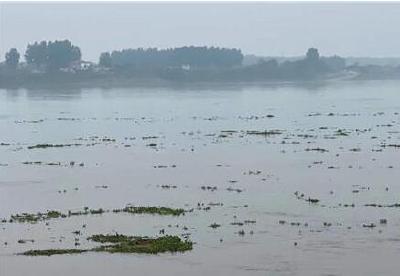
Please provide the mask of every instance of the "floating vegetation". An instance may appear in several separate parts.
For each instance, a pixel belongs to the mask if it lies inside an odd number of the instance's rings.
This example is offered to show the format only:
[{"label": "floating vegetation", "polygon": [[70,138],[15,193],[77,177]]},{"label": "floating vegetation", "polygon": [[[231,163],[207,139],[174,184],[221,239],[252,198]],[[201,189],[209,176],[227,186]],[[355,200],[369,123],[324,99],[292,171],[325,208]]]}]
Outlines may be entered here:
[{"label": "floating vegetation", "polygon": [[307,152],[312,151],[324,153],[324,152],[328,152],[328,151],[327,149],[316,147],[318,148],[306,148],[305,151]]},{"label": "floating vegetation", "polygon": [[13,215],[11,215],[9,222],[29,223],[35,223],[42,220],[46,220],[56,218],[65,217],[67,216],[57,211],[52,210],[45,213],[39,213],[33,214],[25,213]]},{"label": "floating vegetation", "polygon": [[117,253],[138,253],[155,254],[169,252],[182,252],[192,250],[193,245],[192,242],[188,241],[181,240],[178,236],[165,236],[156,238],[140,237],[133,237],[116,234],[114,235],[93,235],[87,239],[97,242],[104,243],[111,243],[111,245],[104,245],[93,249],[92,251],[102,252]]},{"label": "floating vegetation", "polygon": [[349,136],[348,132],[346,132],[346,131],[342,129],[338,129],[335,133],[336,136]]},{"label": "floating vegetation", "polygon": [[10,223],[14,222],[25,223],[37,223],[38,221],[42,221],[51,219],[62,218],[66,218],[72,216],[101,214],[108,211],[101,209],[103,208],[95,209],[90,209],[87,207],[85,207],[84,210],[74,212],[70,210],[67,214],[64,214],[58,211],[52,210],[45,213],[26,213],[11,215],[11,217],[9,221]]},{"label": "floating vegetation", "polygon": [[221,130],[221,133],[230,134],[236,133],[239,131],[235,130]]},{"label": "floating vegetation", "polygon": [[39,144],[26,147],[29,149],[37,149],[54,148],[69,147],[76,146],[80,146],[83,144],[76,143],[74,144]]},{"label": "floating vegetation", "polygon": [[157,136],[146,136],[142,137],[143,140],[152,139],[156,139],[160,137]]},{"label": "floating vegetation", "polygon": [[44,119],[41,119],[37,120],[29,120],[15,121],[16,124],[26,123],[37,124],[35,123],[40,123],[44,122]]},{"label": "floating vegetation", "polygon": [[367,228],[374,228],[377,226],[373,223],[368,223],[370,224],[363,224],[362,227]]},{"label": "floating vegetation", "polygon": [[153,168],[166,168],[171,167],[172,168],[176,168],[176,165],[174,164],[169,166],[167,165],[154,165]]},{"label": "floating vegetation", "polygon": [[249,135],[260,135],[264,136],[279,135],[283,133],[281,130],[271,130],[257,131],[253,130],[251,131],[246,131],[246,134]]},{"label": "floating vegetation", "polygon": [[207,204],[210,206],[223,206],[223,203],[219,202],[211,202]]},{"label": "floating vegetation", "polygon": [[232,192],[234,191],[235,192],[239,193],[243,192],[243,190],[238,188],[235,188],[229,187],[225,190]]},{"label": "floating vegetation", "polygon": [[306,200],[311,203],[318,203],[319,201],[319,199],[309,198]]},{"label": "floating vegetation", "polygon": [[182,240],[177,236],[165,236],[156,238],[142,237],[128,236],[117,234],[111,235],[95,234],[87,239],[104,245],[90,249],[56,249],[34,250],[30,250],[19,254],[19,255],[32,256],[46,256],[68,254],[79,254],[85,252],[97,252],[120,253],[136,253],[155,254],[169,252],[182,252],[192,250],[194,244],[190,241]]},{"label": "floating vegetation", "polygon": [[104,214],[102,213],[108,212],[108,211],[101,208],[97,209],[90,209],[87,207],[85,207],[83,211],[79,211],[75,212],[71,211],[68,211],[68,216],[72,216],[89,215],[89,214],[91,215]]},{"label": "floating vegetation", "polygon": [[106,185],[96,185],[95,188],[98,189],[106,189],[109,187]]},{"label": "floating vegetation", "polygon": [[216,186],[201,186],[201,189],[204,190],[214,191],[218,189],[217,188]]},{"label": "floating vegetation", "polygon": [[383,144],[380,146],[384,148],[389,147],[396,148],[400,148],[400,144]]},{"label": "floating vegetation", "polygon": [[74,254],[78,254],[89,251],[90,250],[80,249],[47,249],[43,250],[30,250],[19,254],[19,255],[32,256],[50,256],[55,255]]},{"label": "floating vegetation", "polygon": [[[79,211],[73,211],[69,210],[67,214],[64,214],[58,211],[53,210],[42,213],[24,213],[12,215],[8,222],[30,223],[34,223],[51,219],[61,218],[65,218],[73,216],[92,215],[100,215],[107,212],[110,212],[110,210],[106,210],[101,208],[97,209],[89,209],[88,207],[84,207],[84,209]],[[112,210],[113,213],[118,213],[123,212],[135,214],[149,214],[168,215],[177,216],[181,215],[185,213],[185,209],[177,209],[165,207],[140,207],[128,206],[122,209],[116,209]]]},{"label": "floating vegetation", "polygon": [[21,244],[24,244],[28,242],[34,243],[34,240],[32,239],[19,239],[17,242]]},{"label": "floating vegetation", "polygon": [[242,173],[245,175],[258,175],[262,173],[262,171],[258,170],[250,170],[247,172]]},{"label": "floating vegetation", "polygon": [[343,204],[339,203],[338,206],[341,207],[350,208],[348,207],[354,208],[355,206],[355,204],[354,203],[350,204]]},{"label": "floating vegetation", "polygon": [[24,161],[26,162],[22,162],[22,164],[27,165],[41,165],[44,163],[41,161]]},{"label": "floating vegetation", "polygon": [[366,204],[363,206],[368,207],[377,207],[384,208],[382,207],[387,208],[400,208],[400,203],[388,204],[383,204],[369,203],[371,204]]},{"label": "floating vegetation", "polygon": [[294,193],[297,199],[301,200],[305,200],[307,202],[316,204],[317,203],[321,200],[314,198],[307,197],[309,198],[306,198],[304,194],[305,193],[301,193],[297,191]]},{"label": "floating vegetation", "polygon": [[[35,161],[25,161],[21,163],[24,165],[34,165],[41,166],[39,165],[46,166],[55,166],[72,167],[74,166],[76,162],[75,161],[65,162],[64,163],[59,161],[55,162],[51,162]],[[84,165],[83,161],[82,163],[79,163],[79,166],[83,167]]]},{"label": "floating vegetation", "polygon": [[273,118],[276,116],[272,114],[266,114],[268,115],[260,116],[255,115],[247,116],[239,116],[238,118],[241,120],[257,120],[267,118]]},{"label": "floating vegetation", "polygon": [[113,212],[115,213],[124,212],[134,214],[148,214],[167,215],[178,216],[184,214],[186,210],[182,209],[177,209],[166,207],[153,207],[155,206],[149,207],[142,207],[128,206],[122,209],[114,209]]},{"label": "floating vegetation", "polygon": [[221,225],[216,223],[214,223],[209,226],[210,227],[215,229],[221,227]]},{"label": "floating vegetation", "polygon": [[178,187],[175,185],[161,185],[160,187],[163,189],[175,189]]}]

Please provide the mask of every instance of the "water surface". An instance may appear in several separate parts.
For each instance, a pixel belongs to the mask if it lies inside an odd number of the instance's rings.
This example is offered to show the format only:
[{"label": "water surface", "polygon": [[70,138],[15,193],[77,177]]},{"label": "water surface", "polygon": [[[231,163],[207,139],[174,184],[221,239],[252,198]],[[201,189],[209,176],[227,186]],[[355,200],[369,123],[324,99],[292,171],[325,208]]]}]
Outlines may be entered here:
[{"label": "water surface", "polygon": [[[240,87],[205,87],[106,89],[0,90],[0,218],[8,219],[11,214],[52,210],[79,210],[84,207],[109,209],[122,208],[127,204],[167,206],[195,210],[180,217],[162,217],[149,215],[107,214],[59,219],[33,224],[1,223],[0,248],[0,276],[31,274],[46,276],[83,275],[328,275],[396,275],[400,265],[396,259],[400,246],[398,208],[364,206],[373,203],[385,205],[400,203],[399,145],[400,82],[371,82],[332,83],[328,85]],[[72,231],[82,230],[79,248],[89,246],[86,237],[98,233],[157,236],[162,228],[167,234],[186,235],[195,243],[193,251],[181,254],[135,255],[92,253],[46,257],[24,257],[15,254],[31,249],[74,248],[75,238]],[[28,149],[37,144],[72,144],[68,147]],[[277,133],[270,135],[255,135],[250,131],[272,131]],[[257,222],[237,226],[230,223],[252,220]],[[19,244],[18,239],[34,239],[33,243]],[[306,202],[307,198],[320,199],[317,204]],[[222,225],[214,230],[208,226],[214,222]],[[204,190],[201,186],[217,187],[216,191]],[[176,185],[171,189],[163,189],[160,185]],[[23,164],[40,160],[41,165]],[[387,224],[379,224],[380,219],[387,219]],[[377,226],[372,228],[362,226],[371,223]],[[238,234],[242,229],[246,235]]]}]

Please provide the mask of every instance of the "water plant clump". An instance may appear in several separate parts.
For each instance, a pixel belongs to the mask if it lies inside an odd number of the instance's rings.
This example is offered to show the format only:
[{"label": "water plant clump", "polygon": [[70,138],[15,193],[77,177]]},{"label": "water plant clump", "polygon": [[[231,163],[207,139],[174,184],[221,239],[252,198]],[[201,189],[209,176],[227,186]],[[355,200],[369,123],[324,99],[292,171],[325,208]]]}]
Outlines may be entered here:
[{"label": "water plant clump", "polygon": [[283,131],[278,129],[275,129],[271,130],[265,130],[261,131],[255,130],[250,130],[246,131],[246,134],[249,135],[260,135],[264,136],[279,135],[283,133]]},{"label": "water plant clump", "polygon": [[155,254],[169,252],[182,252],[192,250],[193,242],[182,240],[177,236],[165,236],[156,238],[140,237],[127,236],[118,234],[113,235],[93,235],[87,239],[97,242],[104,243],[110,243],[107,245],[105,245],[92,249],[92,251],[100,252],[119,253],[136,253]]},{"label": "water plant clump", "polygon": [[66,218],[71,216],[90,215],[102,214],[108,211],[101,208],[97,209],[90,209],[86,207],[85,207],[83,211],[78,211],[74,212],[72,211],[68,211],[68,214],[64,214],[58,211],[52,210],[48,211],[45,213],[26,213],[11,215],[9,222],[30,223],[37,223],[37,222],[51,219],[62,218]]},{"label": "water plant clump", "polygon": [[131,253],[154,254],[169,252],[175,253],[176,252],[182,252],[192,250],[193,246],[192,241],[184,240],[177,236],[166,236],[155,238],[144,237],[126,236],[117,233],[113,235],[96,234],[89,237],[88,240],[100,243],[104,245],[90,249],[55,249],[31,250],[21,253],[18,255],[33,256],[46,256],[68,254],[77,254],[85,252],[97,252],[120,253]]},{"label": "water plant clump", "polygon": [[208,227],[214,228],[215,229],[220,227],[222,225],[215,223],[212,224]]},{"label": "water plant clump", "polygon": [[68,216],[74,216],[89,215],[102,214],[108,211],[101,208],[97,209],[90,209],[87,207],[85,207],[83,211],[76,211],[74,212],[70,210],[68,212]]},{"label": "water plant clump", "polygon": [[83,144],[74,143],[76,144],[38,144],[26,147],[29,149],[37,149],[54,148],[69,147],[76,146],[80,146]]},{"label": "water plant clump", "polygon": [[116,213],[123,212],[135,214],[148,214],[167,215],[178,216],[184,214],[185,210],[180,208],[176,209],[175,208],[163,207],[154,207],[156,206],[146,207],[126,206],[125,208],[121,209],[114,209],[113,212]]},{"label": "water plant clump", "polygon": [[106,234],[108,235],[100,234],[96,234],[89,237],[88,240],[89,240],[100,243],[115,243],[130,242],[135,240],[135,237],[131,236],[127,236],[120,234],[117,233],[113,235]]},{"label": "water plant clump", "polygon": [[73,254],[79,254],[87,251],[89,250],[81,249],[46,249],[44,250],[32,250],[26,251],[20,254],[20,255],[31,256],[50,256],[54,255]]},{"label": "water plant clump", "polygon": [[34,214],[26,213],[11,215],[10,222],[30,223],[35,223],[42,220],[46,220],[55,218],[66,217],[65,215],[57,211],[52,210],[45,213],[39,213],[41,212]]},{"label": "water plant clump", "polygon": [[[66,214],[53,210],[48,211],[44,213],[39,212],[37,213],[24,213],[12,215],[8,221],[11,223],[15,222],[22,223],[34,223],[51,219],[72,217],[72,216],[95,215],[100,215],[104,213],[110,212],[110,210],[106,210],[102,208],[96,209],[89,209],[88,207],[84,207],[84,210],[74,211],[69,210]],[[122,209],[114,209],[112,213],[118,213],[123,212],[135,214],[149,214],[168,215],[177,216],[181,215],[185,213],[185,209],[177,209],[165,207],[140,207],[128,206]]]}]

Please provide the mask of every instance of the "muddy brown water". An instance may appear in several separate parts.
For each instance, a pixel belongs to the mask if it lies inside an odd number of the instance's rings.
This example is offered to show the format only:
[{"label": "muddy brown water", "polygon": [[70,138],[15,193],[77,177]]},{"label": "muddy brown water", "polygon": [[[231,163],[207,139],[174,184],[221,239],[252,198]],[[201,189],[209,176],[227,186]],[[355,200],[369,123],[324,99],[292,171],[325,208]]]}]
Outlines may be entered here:
[{"label": "muddy brown water", "polygon": [[[397,257],[400,250],[400,209],[395,207],[368,207],[364,204],[392,205],[400,202],[400,149],[395,146],[400,144],[400,81],[370,82],[333,83],[319,86],[297,86],[291,85],[254,87],[150,88],[114,89],[0,90],[0,218],[8,219],[11,214],[55,210],[64,212],[80,210],[84,207],[110,209],[121,208],[128,204],[140,206],[165,206],[195,210],[179,217],[109,213],[50,220],[34,224],[0,223],[0,275],[14,276],[28,274],[47,276],[60,275],[295,275],[397,275],[400,267]],[[192,252],[154,255],[91,253],[45,257],[24,257],[15,254],[31,249],[64,248],[86,248],[91,245],[85,238],[97,233],[157,236],[162,228],[168,234],[188,236],[195,243]],[[65,145],[62,147],[28,148],[39,144]],[[308,198],[320,200],[315,204],[307,202]],[[35,242],[18,243],[21,238]],[[214,223],[221,224],[219,228],[208,227]],[[273,130],[269,136],[258,133]],[[72,234],[77,230],[81,231],[80,237]],[[387,219],[387,224],[381,224],[379,219]],[[377,227],[362,227],[372,223]],[[214,190],[200,187],[218,187]],[[81,245],[75,246],[76,237]],[[247,220],[255,222],[241,224]]]}]

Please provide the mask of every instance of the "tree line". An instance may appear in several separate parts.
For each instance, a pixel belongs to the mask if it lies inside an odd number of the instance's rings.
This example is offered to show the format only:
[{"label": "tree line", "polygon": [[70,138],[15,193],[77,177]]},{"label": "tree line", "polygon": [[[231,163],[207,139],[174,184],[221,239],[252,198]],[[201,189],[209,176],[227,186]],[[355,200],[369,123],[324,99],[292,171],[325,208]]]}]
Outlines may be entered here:
[{"label": "tree line", "polygon": [[[228,67],[239,66],[242,64],[243,56],[241,50],[215,47],[199,47],[192,46],[188,47],[184,47],[165,49],[150,48],[146,49],[141,48],[135,49],[126,49],[119,51],[105,52],[100,55],[99,60],[99,65],[106,68],[156,68],[180,66],[185,65],[198,68],[215,67]],[[24,55],[27,64],[46,71],[55,71],[69,66],[73,63],[81,60],[81,51],[79,47],[74,45],[68,40],[47,41],[35,42],[28,45]],[[5,65],[11,69],[16,69],[20,61],[20,55],[16,48],[11,48],[5,55]]]},{"label": "tree line", "polygon": [[242,64],[244,57],[240,49],[213,47],[197,47],[193,46],[164,49],[150,48],[127,49],[101,53],[98,63],[88,70],[84,70],[80,67],[82,56],[80,48],[67,40],[33,42],[28,45],[24,55],[26,63],[19,67],[21,56],[15,48],[10,49],[5,55],[5,62],[0,68],[0,77],[16,76],[20,79],[31,78],[32,73],[37,72],[41,73],[68,72],[77,73],[77,77],[83,78],[103,76],[137,78],[157,78],[178,81],[236,80],[243,81],[315,79],[330,73],[339,72],[346,68],[346,60],[337,56],[329,57],[320,57],[318,49],[310,48],[302,59],[278,63],[275,59],[261,59],[256,64],[244,66]]},{"label": "tree line", "polygon": [[197,47],[192,46],[186,47],[164,49],[151,48],[145,49],[141,48],[135,49],[126,49],[119,51],[108,52],[102,53],[99,60],[99,65],[110,68],[113,67],[138,68],[148,67],[174,67],[186,65],[192,67],[198,68],[221,67],[230,67],[239,66],[242,64],[243,56],[241,50],[215,47]]},{"label": "tree line", "polygon": [[[81,51],[79,47],[75,46],[68,40],[63,40],[59,41],[58,40],[54,41],[46,41],[36,42],[32,44],[28,44],[27,48],[24,55],[27,65],[33,65],[39,68],[50,71],[53,70],[58,70],[61,68],[69,66],[72,62],[81,60]],[[10,69],[16,69],[20,61],[20,55],[16,48],[11,48],[5,55],[5,65]]]}]

